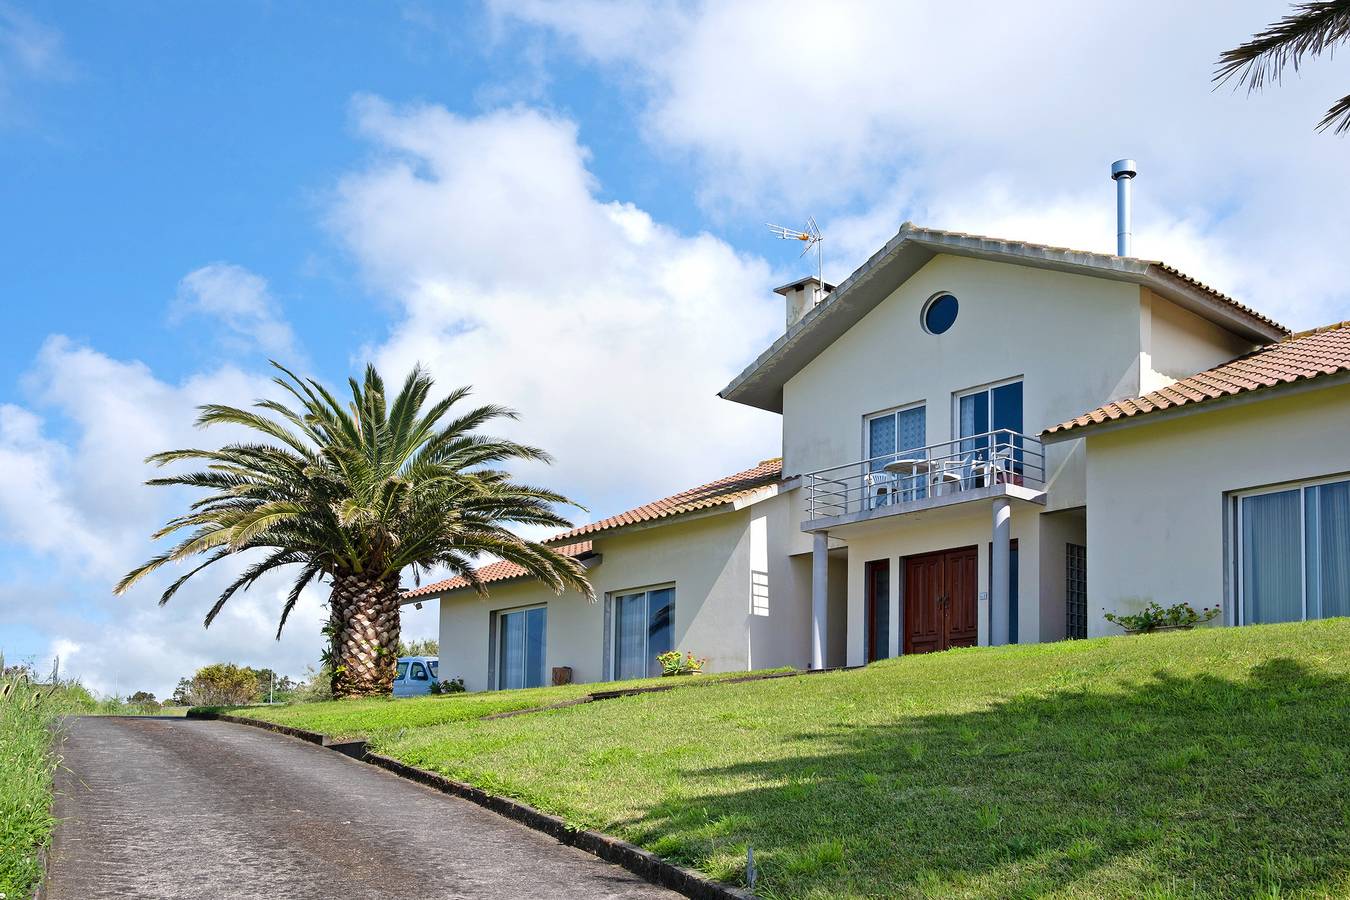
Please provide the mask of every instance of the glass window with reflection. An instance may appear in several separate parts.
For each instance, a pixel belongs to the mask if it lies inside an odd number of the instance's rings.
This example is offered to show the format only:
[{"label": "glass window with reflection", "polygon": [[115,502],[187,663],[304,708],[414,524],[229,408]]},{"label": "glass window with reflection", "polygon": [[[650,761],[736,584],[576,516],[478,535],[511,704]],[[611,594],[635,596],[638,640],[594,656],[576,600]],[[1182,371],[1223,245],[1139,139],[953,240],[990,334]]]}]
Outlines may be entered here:
[{"label": "glass window with reflection", "polygon": [[655,657],[673,649],[673,621],[675,597],[674,586],[615,595],[613,599],[614,677],[619,680],[661,675],[661,668]]},{"label": "glass window with reflection", "polygon": [[505,689],[545,686],[545,642],[547,619],[547,607],[537,607],[501,613],[499,618],[498,687]]}]

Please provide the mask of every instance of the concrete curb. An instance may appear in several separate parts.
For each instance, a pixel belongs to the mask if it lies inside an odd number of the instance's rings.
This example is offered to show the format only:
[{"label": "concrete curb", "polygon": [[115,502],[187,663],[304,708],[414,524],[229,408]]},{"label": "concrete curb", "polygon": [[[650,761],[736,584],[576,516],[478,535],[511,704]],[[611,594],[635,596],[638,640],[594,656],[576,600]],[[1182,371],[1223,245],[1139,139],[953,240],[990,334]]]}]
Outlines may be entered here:
[{"label": "concrete curb", "polygon": [[548,835],[565,845],[574,847],[626,869],[651,883],[677,891],[695,900],[754,900],[753,893],[711,880],[701,874],[669,862],[650,852],[617,838],[590,830],[576,830],[559,817],[547,814],[531,806],[402,762],[393,758],[369,752],[365,740],[338,741],[324,735],[260,720],[207,711],[189,712],[187,718],[218,721],[254,727],[306,741],[335,751],[450,795],[461,798]]}]

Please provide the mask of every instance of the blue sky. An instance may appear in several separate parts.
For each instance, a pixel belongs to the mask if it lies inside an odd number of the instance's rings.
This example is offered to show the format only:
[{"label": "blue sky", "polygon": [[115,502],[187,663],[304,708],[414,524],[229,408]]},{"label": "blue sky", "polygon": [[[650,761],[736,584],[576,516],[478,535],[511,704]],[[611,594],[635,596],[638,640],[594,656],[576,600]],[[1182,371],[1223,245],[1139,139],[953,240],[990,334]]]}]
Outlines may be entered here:
[{"label": "blue sky", "polygon": [[[851,2],[396,4],[0,3],[0,268],[5,327],[0,362],[0,651],[44,664],[55,653],[100,691],[164,690],[201,663],[228,658],[297,673],[317,655],[321,594],[310,595],[283,642],[269,639],[282,583],[263,584],[206,633],[200,627],[211,583],[157,610],[151,588],[113,599],[109,585],[151,549],[146,536],[176,503],[143,487],[142,457],[169,442],[209,440],[188,427],[197,402],[245,402],[267,390],[265,360],[276,354],[331,382],[372,359],[392,372],[423,361],[444,385],[468,383],[525,414],[509,433],[549,447],[559,460],[543,477],[602,515],[778,454],[775,417],[720,402],[714,393],[782,328],[774,284],[805,272],[792,247],[771,241],[762,223],[818,218],[826,231],[827,276],[842,278],[904,221],[1109,251],[1113,238],[1111,159],[1138,158],[1136,251],[1171,262],[1298,328],[1349,317],[1347,142],[1311,129],[1350,75],[1342,62],[1322,61],[1260,96],[1209,90],[1213,58],[1283,12],[1283,3],[1141,4],[1124,24],[1088,4],[978,5],[958,20],[933,5]],[[430,609],[408,621],[411,635],[435,633]]]}]

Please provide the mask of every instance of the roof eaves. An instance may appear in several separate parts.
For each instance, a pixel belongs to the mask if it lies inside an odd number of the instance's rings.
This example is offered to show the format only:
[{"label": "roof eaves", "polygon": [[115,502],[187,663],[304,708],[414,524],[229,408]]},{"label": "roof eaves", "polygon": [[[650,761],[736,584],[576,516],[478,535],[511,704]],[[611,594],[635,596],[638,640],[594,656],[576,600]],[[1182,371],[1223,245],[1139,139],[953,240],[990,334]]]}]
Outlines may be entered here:
[{"label": "roof eaves", "polygon": [[1102,434],[1136,426],[1175,420],[1189,415],[1203,413],[1279,396],[1285,397],[1311,390],[1350,384],[1350,372],[1341,372],[1334,375],[1301,378],[1295,381],[1280,382],[1273,385],[1237,390],[1218,397],[1172,404],[1130,414],[1123,414],[1066,428],[1055,426],[1058,430],[1046,430],[1039,436],[1043,444],[1053,444]]}]

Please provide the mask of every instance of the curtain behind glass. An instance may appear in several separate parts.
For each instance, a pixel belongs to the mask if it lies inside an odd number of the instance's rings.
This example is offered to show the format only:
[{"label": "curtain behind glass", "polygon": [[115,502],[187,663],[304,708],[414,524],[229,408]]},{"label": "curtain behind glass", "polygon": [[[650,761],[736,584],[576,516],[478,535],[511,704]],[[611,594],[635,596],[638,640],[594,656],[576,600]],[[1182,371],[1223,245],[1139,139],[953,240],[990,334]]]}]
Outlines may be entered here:
[{"label": "curtain behind glass", "polygon": [[[989,432],[989,393],[984,390],[978,393],[964,396],[959,399],[959,419],[960,437],[964,438]],[[969,453],[987,448],[988,437],[961,441],[960,453]]]},{"label": "curtain behind glass", "polygon": [[1302,595],[1302,558],[1300,510],[1300,490],[1291,490],[1242,498],[1242,555],[1243,621],[1247,624],[1297,621],[1303,618]]},{"label": "curtain behind glass", "polygon": [[639,593],[615,597],[615,630],[617,637],[615,657],[615,677],[620,680],[646,676],[647,670],[644,659],[645,616],[646,594]]},{"label": "curtain behind glass", "polygon": [[1305,491],[1306,553],[1308,588],[1308,618],[1320,618],[1350,615],[1350,481],[1311,487]]},{"label": "curtain behind glass", "polygon": [[[926,407],[916,407],[898,413],[897,458],[924,459],[925,453],[921,450],[926,444]],[[909,499],[921,499],[927,496],[927,477],[922,474],[917,474],[908,479],[910,483],[904,486],[909,492]]]},{"label": "curtain behind glass", "polygon": [[896,451],[896,418],[893,414],[873,418],[868,421],[868,432],[869,444],[867,454],[870,462],[870,470],[874,472],[881,471],[885,464],[890,461],[888,457],[879,459],[876,457],[887,457]]},{"label": "curtain behind glass", "polygon": [[661,675],[661,668],[656,659],[657,655],[668,652],[673,648],[673,624],[675,592],[673,588],[665,588],[648,592],[648,642],[646,660],[649,675]]},{"label": "curtain behind glass", "polygon": [[525,612],[525,642],[523,682],[525,687],[539,687],[545,685],[545,647],[546,625],[546,608],[536,608]]},{"label": "curtain behind glass", "polygon": [[501,628],[502,632],[499,661],[500,681],[501,688],[508,689],[524,687],[525,633],[525,613],[516,612],[501,615]]}]

